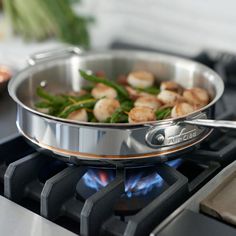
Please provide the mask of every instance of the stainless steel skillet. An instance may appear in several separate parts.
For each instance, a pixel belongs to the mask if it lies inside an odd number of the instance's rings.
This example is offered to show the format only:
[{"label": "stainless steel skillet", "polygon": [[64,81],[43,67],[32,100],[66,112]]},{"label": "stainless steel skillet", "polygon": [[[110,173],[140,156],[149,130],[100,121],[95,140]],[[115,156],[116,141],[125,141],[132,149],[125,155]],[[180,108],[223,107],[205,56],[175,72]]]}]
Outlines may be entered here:
[{"label": "stainless steel skillet", "polygon": [[[223,94],[224,86],[222,79],[213,71],[205,66],[189,60],[157,53],[138,51],[121,51],[123,50],[81,52],[79,48],[66,48],[55,51],[40,53],[30,58],[30,65],[15,76],[9,83],[9,93],[18,105],[17,124],[19,131],[35,146],[66,161],[76,163],[94,164],[137,165],[144,165],[156,162],[162,162],[182,152],[194,147],[208,136],[212,130],[208,127],[219,127],[236,128],[236,122],[228,121],[220,121],[208,120],[214,118],[214,105]],[[213,99],[208,105],[197,111],[184,117],[153,122],[136,124],[110,124],[79,122],[62,119],[43,114],[34,109],[34,104],[37,100],[35,92],[38,86],[46,86],[48,90],[53,92],[78,91],[87,83],[80,76],[78,72],[79,68],[95,71],[104,71],[109,79],[114,79],[119,75],[135,70],[146,70],[152,72],[158,81],[173,80],[188,88],[196,86],[207,89]]]}]

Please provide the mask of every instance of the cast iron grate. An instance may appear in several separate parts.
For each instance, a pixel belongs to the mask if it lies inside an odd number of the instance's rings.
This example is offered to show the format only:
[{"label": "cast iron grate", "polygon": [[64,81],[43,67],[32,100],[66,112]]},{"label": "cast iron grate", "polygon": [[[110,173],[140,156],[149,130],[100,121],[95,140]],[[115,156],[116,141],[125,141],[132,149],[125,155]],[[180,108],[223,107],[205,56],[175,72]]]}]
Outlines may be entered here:
[{"label": "cast iron grate", "polygon": [[[220,147],[210,150],[201,149],[189,154],[182,158],[182,162],[177,168],[171,167],[165,164],[157,165],[156,169],[158,173],[165,181],[168,185],[167,189],[142,209],[133,215],[123,217],[119,215],[114,214],[114,206],[117,201],[124,192],[125,180],[125,170],[116,170],[116,176],[113,181],[99,191],[95,193],[87,199],[82,200],[77,197],[76,187],[78,182],[87,171],[86,167],[69,165],[50,157],[36,152],[24,141],[23,137],[17,135],[7,140],[3,140],[0,144],[1,184],[5,196],[15,202],[67,228],[72,231],[82,235],[92,235],[96,234],[107,235],[146,235],[151,231],[153,227],[159,223],[192,194],[196,191],[216,173],[221,168],[220,164],[225,157],[230,156],[235,153],[235,149],[230,141],[220,149]],[[208,152],[212,153],[206,159]],[[218,137],[223,137],[221,132]],[[230,155],[225,154],[229,151]],[[231,138],[226,135],[225,138]]]},{"label": "cast iron grate", "polygon": [[[62,216],[78,222],[77,227],[81,235],[94,235],[98,232],[104,235],[110,234],[117,235],[121,230],[123,235],[143,235],[149,232],[155,225],[159,221],[160,221],[172,211],[187,197],[188,189],[186,178],[173,168],[163,164],[156,166],[157,172],[165,181],[168,185],[167,190],[162,193],[142,210],[127,220],[116,218],[113,211],[114,205],[118,198],[124,193],[125,175],[125,170],[118,170],[115,178],[105,187],[91,196],[83,202],[76,197],[76,186],[78,182],[86,172],[86,168],[78,166],[71,166],[39,153],[33,152],[26,156],[14,161],[9,164],[4,175],[4,195],[8,198],[24,206],[27,199],[39,203],[40,209],[31,209],[45,217],[59,223]],[[111,219],[119,221],[119,225],[124,226],[115,233],[110,225]],[[23,138],[19,136],[14,138],[13,143],[22,141],[21,145],[25,145],[25,150],[28,145],[22,142]],[[2,162],[7,161],[3,158],[7,156],[1,151]],[[48,166],[54,166],[49,168],[55,174],[48,173]],[[1,145],[10,145],[11,141]],[[108,232],[111,228],[113,232]],[[175,198],[171,197],[175,194]]]}]

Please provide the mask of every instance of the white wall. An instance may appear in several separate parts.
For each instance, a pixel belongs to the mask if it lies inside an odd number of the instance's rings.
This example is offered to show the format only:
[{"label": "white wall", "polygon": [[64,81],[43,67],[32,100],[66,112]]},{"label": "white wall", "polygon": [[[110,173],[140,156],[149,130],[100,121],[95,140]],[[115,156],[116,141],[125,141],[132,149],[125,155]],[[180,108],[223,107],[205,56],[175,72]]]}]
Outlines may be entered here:
[{"label": "white wall", "polygon": [[236,52],[236,0],[154,0],[83,0],[82,5],[77,8],[80,13],[94,15],[96,19],[96,24],[91,28],[92,42],[93,47],[105,47],[111,43],[115,38],[126,42],[135,43],[140,45],[166,49],[184,53],[191,54],[203,48],[217,49],[222,50],[227,50]]}]

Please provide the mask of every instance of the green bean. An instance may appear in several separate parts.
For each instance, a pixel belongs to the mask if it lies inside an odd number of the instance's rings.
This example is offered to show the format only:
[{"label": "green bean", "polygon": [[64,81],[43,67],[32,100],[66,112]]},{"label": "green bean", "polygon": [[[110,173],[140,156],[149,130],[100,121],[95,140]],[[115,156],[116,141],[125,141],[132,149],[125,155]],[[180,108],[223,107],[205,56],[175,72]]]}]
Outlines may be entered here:
[{"label": "green bean", "polygon": [[84,108],[93,108],[94,104],[95,106],[96,100],[94,99],[89,99],[87,100],[81,101],[74,104],[70,105],[66,107],[65,108],[58,116],[61,118],[67,118],[69,114],[77,110]]},{"label": "green bean", "polygon": [[160,89],[155,87],[150,87],[146,88],[136,88],[137,91],[141,92],[145,92],[151,94],[156,95],[160,93]]},{"label": "green bean", "polygon": [[91,94],[86,94],[79,96],[75,96],[63,94],[62,96],[66,99],[72,99],[78,102],[81,101],[93,98]]},{"label": "green bean", "polygon": [[40,108],[49,108],[48,114],[55,116],[60,116],[62,112],[63,113],[66,108],[75,104],[76,105],[80,102],[86,101],[85,102],[86,104],[87,100],[92,99],[92,98],[91,94],[87,94],[80,96],[73,96],[64,94],[57,96],[59,95],[52,95],[39,86],[37,89],[37,95],[43,99],[43,100],[36,103],[35,106],[35,107]]},{"label": "green bean", "polygon": [[121,102],[121,106],[115,110],[115,111],[110,118],[110,123],[121,123],[128,122],[128,115],[124,112],[129,112],[133,107],[133,101],[126,101],[122,103]]},{"label": "green bean", "polygon": [[167,118],[171,113],[171,108],[169,107],[165,108],[163,108],[158,110],[155,112],[156,118],[157,120],[161,120]]},{"label": "green bean", "polygon": [[111,117],[109,117],[103,122],[106,123],[111,123]]},{"label": "green bean", "polygon": [[121,107],[123,111],[128,112],[134,107],[134,105],[133,101],[129,100],[127,100],[121,103]]},{"label": "green bean", "polygon": [[80,70],[79,71],[81,76],[86,80],[91,81],[89,82],[101,83],[113,88],[117,91],[117,93],[126,98],[128,98],[129,97],[128,93],[124,87],[120,85],[113,81],[111,81],[98,77],[94,75],[90,75],[85,72],[86,71]]},{"label": "green bean", "polygon": [[85,85],[87,86],[83,86],[82,89],[88,91],[86,92],[91,92],[94,87],[93,85]]},{"label": "green bean", "polygon": [[38,87],[36,91],[37,95],[42,98],[49,101],[50,102],[58,104],[64,103],[66,100],[61,96],[56,96],[52,95],[44,90],[42,87]]},{"label": "green bean", "polygon": [[94,112],[88,112],[87,110],[88,118],[88,122],[98,122],[93,113]]},{"label": "green bean", "polygon": [[49,108],[53,105],[49,102],[45,101],[42,101],[35,103],[35,107],[38,108]]},{"label": "green bean", "polygon": [[112,115],[110,119],[110,123],[121,123],[128,122],[128,115],[124,113],[122,109],[120,108],[118,108]]}]

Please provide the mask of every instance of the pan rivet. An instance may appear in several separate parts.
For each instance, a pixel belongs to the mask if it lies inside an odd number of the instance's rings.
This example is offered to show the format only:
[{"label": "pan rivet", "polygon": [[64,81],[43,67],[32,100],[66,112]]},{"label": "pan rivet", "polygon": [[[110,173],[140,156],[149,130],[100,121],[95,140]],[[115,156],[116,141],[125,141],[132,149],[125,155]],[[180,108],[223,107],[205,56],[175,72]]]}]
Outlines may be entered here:
[{"label": "pan rivet", "polygon": [[157,134],[155,138],[158,143],[158,144],[162,144],[164,142],[165,138],[163,134],[158,134],[158,136]]}]

